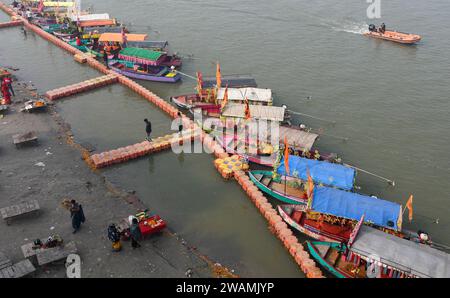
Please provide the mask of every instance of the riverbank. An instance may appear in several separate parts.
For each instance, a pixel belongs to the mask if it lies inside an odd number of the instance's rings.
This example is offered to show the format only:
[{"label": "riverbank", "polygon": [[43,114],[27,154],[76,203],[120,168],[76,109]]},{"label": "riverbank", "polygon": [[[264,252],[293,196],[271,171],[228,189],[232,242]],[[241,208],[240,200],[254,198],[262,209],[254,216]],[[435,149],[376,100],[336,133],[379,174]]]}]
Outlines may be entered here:
[{"label": "riverbank", "polygon": [[[182,239],[170,231],[170,223],[167,231],[144,240],[140,249],[132,251],[130,242],[123,243],[123,250],[118,253],[111,252],[111,244],[107,237],[106,230],[109,223],[117,222],[140,209],[149,208],[154,214],[159,212],[145,205],[131,192],[123,191],[106,180],[104,176],[94,172],[87,166],[82,158],[87,156],[88,150],[75,143],[70,128],[50,105],[46,113],[24,113],[19,111],[25,101],[38,95],[20,83],[15,82],[14,86],[16,93],[9,111],[0,121],[0,208],[16,204],[23,200],[37,199],[41,207],[41,212],[38,216],[28,217],[14,221],[8,227],[5,223],[0,223],[0,232],[3,236],[1,242],[1,250],[15,262],[23,259],[20,246],[37,238],[44,239],[51,235],[58,234],[67,242],[75,240],[82,262],[81,273],[83,277],[184,277],[188,275],[194,277],[208,277],[230,275],[226,269],[219,266],[192,248]],[[78,233],[72,234],[70,215],[60,204],[64,198],[75,199],[83,205],[87,220]],[[12,135],[35,130],[39,138],[38,145],[16,149],[12,143]],[[35,277],[65,277],[65,267],[61,264],[38,269]]]}]

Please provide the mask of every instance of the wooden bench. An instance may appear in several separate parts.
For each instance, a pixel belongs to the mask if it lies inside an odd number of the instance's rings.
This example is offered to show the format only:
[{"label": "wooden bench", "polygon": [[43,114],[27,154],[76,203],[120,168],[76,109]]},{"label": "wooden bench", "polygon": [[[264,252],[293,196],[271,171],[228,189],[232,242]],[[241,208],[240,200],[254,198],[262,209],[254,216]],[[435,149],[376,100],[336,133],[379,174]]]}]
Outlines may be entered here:
[{"label": "wooden bench", "polygon": [[29,260],[25,259],[11,266],[7,267],[4,268],[0,270],[0,278],[20,278],[30,274],[34,272],[36,269],[33,265]]},{"label": "wooden bench", "polygon": [[48,248],[43,250],[36,254],[37,256],[37,261],[39,266],[40,266],[52,263],[66,258],[71,254],[73,254],[77,252],[77,248],[76,247],[75,242],[71,241],[63,246],[64,247],[60,247]]},{"label": "wooden bench", "polygon": [[11,220],[15,218],[17,218],[27,214],[38,212],[41,209],[37,200],[30,200],[32,201],[27,201],[19,204],[3,208],[0,209],[0,213],[3,219],[9,225]]},{"label": "wooden bench", "polygon": [[16,147],[17,148],[18,148],[22,145],[28,144],[32,144],[36,145],[38,141],[38,139],[35,132],[27,132],[29,133],[19,134],[13,135],[13,142]]}]

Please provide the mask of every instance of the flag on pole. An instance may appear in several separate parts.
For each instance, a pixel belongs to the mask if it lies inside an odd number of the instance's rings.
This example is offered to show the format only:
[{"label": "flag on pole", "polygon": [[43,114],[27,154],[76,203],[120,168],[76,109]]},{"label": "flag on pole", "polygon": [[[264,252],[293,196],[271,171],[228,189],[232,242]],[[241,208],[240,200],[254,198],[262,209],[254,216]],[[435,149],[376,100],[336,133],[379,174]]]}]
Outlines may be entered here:
[{"label": "flag on pole", "polygon": [[221,109],[222,111],[225,107],[228,101],[228,84],[225,89],[223,99],[221,105]]},{"label": "flag on pole", "polygon": [[248,120],[252,117],[251,116],[250,111],[248,98],[245,98],[245,119]]},{"label": "flag on pole", "polygon": [[286,176],[290,175],[289,174],[289,148],[286,136],[284,139],[284,161]]},{"label": "flag on pole", "polygon": [[202,73],[200,72],[196,72],[197,80],[197,87],[196,87],[198,94],[202,100],[202,90],[203,92],[202,88],[203,84],[202,77]]},{"label": "flag on pole", "polygon": [[222,83],[221,78],[221,74],[220,65],[221,64],[217,63],[216,70],[216,84],[217,88],[220,88]]},{"label": "flag on pole", "polygon": [[44,1],[42,0],[40,0],[38,6],[38,12],[41,13],[42,13],[42,12],[44,8]]},{"label": "flag on pole", "polygon": [[406,208],[407,208],[409,212],[408,217],[409,221],[411,222],[413,218],[413,195],[410,195],[410,196],[406,204]]},{"label": "flag on pole", "polygon": [[124,47],[125,49],[127,41],[127,37],[126,35],[124,26],[121,27],[122,41],[122,47]]},{"label": "flag on pole", "polygon": [[309,209],[311,207],[313,195],[314,189],[314,183],[312,177],[311,177],[309,169],[307,167],[307,189],[308,205]]}]

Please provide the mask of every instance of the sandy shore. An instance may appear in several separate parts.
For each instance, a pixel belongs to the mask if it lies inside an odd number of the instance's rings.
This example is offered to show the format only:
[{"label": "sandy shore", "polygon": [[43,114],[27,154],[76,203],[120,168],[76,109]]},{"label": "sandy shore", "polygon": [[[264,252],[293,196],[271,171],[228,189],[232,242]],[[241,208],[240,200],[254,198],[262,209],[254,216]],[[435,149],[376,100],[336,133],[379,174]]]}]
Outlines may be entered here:
[{"label": "sandy shore", "polygon": [[[15,262],[22,260],[21,246],[38,238],[43,240],[54,234],[60,235],[66,242],[75,241],[82,261],[81,271],[82,277],[185,277],[188,269],[194,277],[213,277],[227,271],[223,267],[218,266],[190,247],[169,228],[165,232],[150,237],[143,241],[140,249],[132,250],[130,242],[124,242],[122,252],[113,253],[106,232],[108,224],[124,218],[142,208],[147,208],[156,213],[150,206],[144,206],[135,195],[123,191],[110,183],[101,175],[93,171],[84,161],[85,149],[72,141],[70,126],[66,124],[50,105],[45,113],[34,113],[20,112],[24,101],[38,95],[21,83],[20,79],[13,84],[16,93],[9,111],[0,121],[0,208],[16,204],[24,200],[36,199],[40,202],[41,212],[37,215],[32,215],[12,221],[10,226],[0,222],[0,250]],[[83,205],[87,221],[78,233],[72,234],[71,220],[68,211],[61,207],[60,202],[66,198],[75,199]],[[12,142],[12,135],[35,130],[38,136],[38,145],[25,147],[17,149]],[[34,277],[65,277],[65,268],[63,262],[42,268],[38,267]]]}]

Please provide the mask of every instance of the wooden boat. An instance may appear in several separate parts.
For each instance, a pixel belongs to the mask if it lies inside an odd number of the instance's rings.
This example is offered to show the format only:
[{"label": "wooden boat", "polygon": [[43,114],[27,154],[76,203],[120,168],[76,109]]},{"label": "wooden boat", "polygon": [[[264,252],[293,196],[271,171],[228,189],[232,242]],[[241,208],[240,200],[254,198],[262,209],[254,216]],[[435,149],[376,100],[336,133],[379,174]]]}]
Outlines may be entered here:
[{"label": "wooden boat", "polygon": [[413,44],[418,42],[422,39],[420,35],[401,32],[384,30],[386,31],[377,30],[373,24],[372,23],[369,27],[369,31],[364,33],[365,36],[376,38],[404,44]]},{"label": "wooden boat", "polygon": [[89,48],[88,47],[88,41],[86,40],[82,40],[82,45],[80,46],[77,45],[76,40],[70,40],[68,43],[72,46],[78,49],[83,52],[88,52]]},{"label": "wooden boat", "polygon": [[316,219],[311,219],[308,215],[308,209],[306,205],[278,205],[278,212],[285,222],[298,231],[314,239],[330,242],[347,242],[353,230],[353,226],[352,221],[347,221],[347,224],[341,225],[331,224],[327,222],[322,222]]},{"label": "wooden boat", "polygon": [[[220,87],[224,88],[228,86],[230,88],[235,88],[252,87],[256,88],[257,86],[256,80],[253,76],[246,74],[234,74],[230,75],[221,75],[221,85]],[[210,77],[202,77],[202,88],[206,89],[211,88],[215,88],[217,83],[215,75]]]},{"label": "wooden boat", "polygon": [[118,61],[112,60],[109,65],[111,69],[121,74],[131,78],[137,79],[157,82],[172,83],[176,83],[181,79],[180,75],[174,72],[169,68],[164,66],[146,66],[146,68],[139,68],[142,70],[136,70],[131,67],[129,67],[125,64]]},{"label": "wooden boat", "polygon": [[374,278],[450,278],[450,255],[426,245],[388,234],[373,228],[362,225],[353,232],[348,244],[341,244],[333,242],[313,241],[306,241],[307,247],[311,255],[318,263],[335,276],[341,278],[363,278],[367,277]]},{"label": "wooden boat", "polygon": [[77,34],[76,32],[68,31],[53,31],[52,34],[61,39],[70,40],[74,39],[75,38]]},{"label": "wooden boat", "polygon": [[[228,100],[233,103],[243,104],[246,98],[251,105],[272,105],[273,100],[272,95],[271,89],[266,89],[250,87],[244,87],[242,88],[228,88]],[[206,104],[211,104],[213,100],[211,97],[212,93],[208,94],[208,88],[202,92],[202,97],[198,94],[190,94],[171,97],[171,101],[172,101],[178,106],[182,108],[189,109],[193,108],[200,107]],[[225,88],[219,88],[216,99],[217,103],[221,103],[224,97]]]},{"label": "wooden boat", "polygon": [[149,50],[150,49],[138,48],[127,47],[122,49],[119,54],[119,58],[130,62],[137,63],[143,65],[156,66],[179,67],[183,64],[179,56],[171,55],[166,54],[168,53]]},{"label": "wooden boat", "polygon": [[[299,179],[294,178],[290,177],[282,177],[278,179],[273,179],[273,172],[268,171],[255,170],[257,171],[249,171],[249,177],[258,188],[265,193],[283,202],[290,204],[301,204],[305,205],[307,202],[307,198],[306,193],[304,189],[304,183]],[[293,187],[292,184],[297,184],[299,187]]]}]

